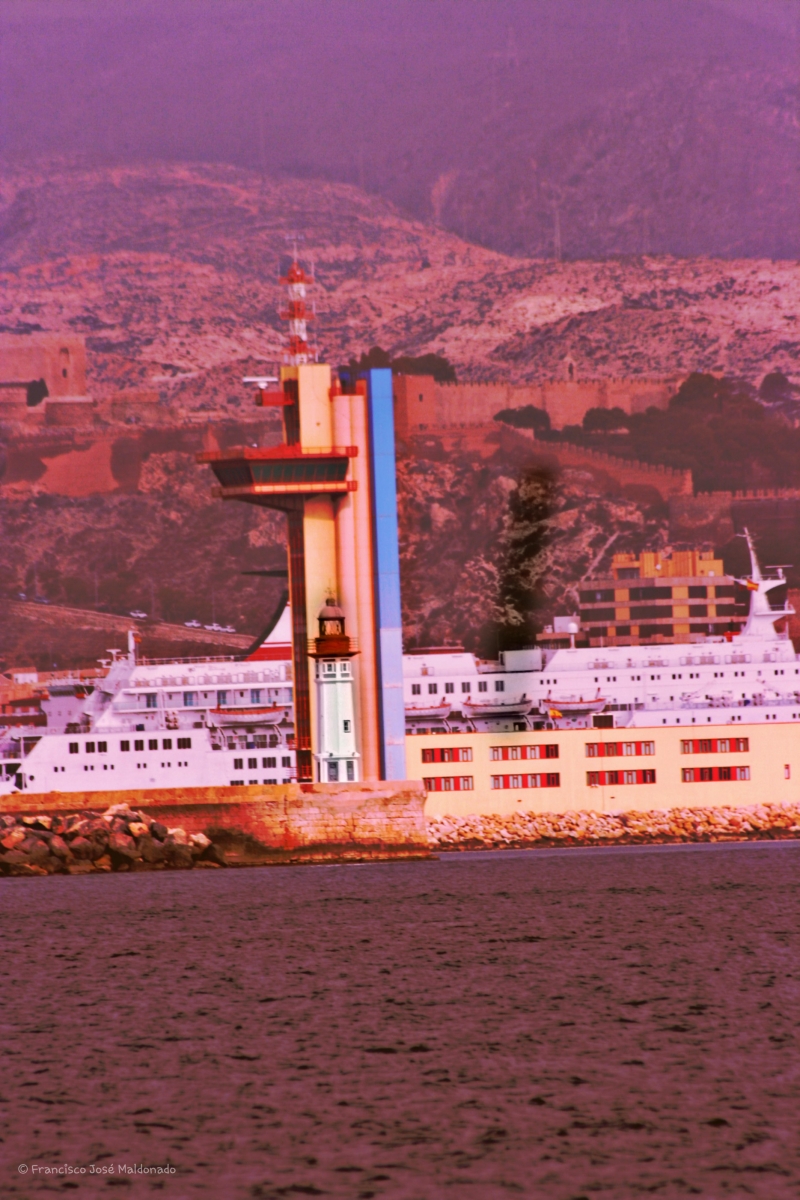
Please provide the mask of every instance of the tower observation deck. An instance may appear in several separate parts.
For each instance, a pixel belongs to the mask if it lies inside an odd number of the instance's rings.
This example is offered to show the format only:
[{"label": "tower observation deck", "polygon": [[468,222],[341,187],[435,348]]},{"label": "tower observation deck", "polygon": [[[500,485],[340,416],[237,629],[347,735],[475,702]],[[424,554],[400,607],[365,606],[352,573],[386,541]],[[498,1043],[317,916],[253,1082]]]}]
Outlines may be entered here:
[{"label": "tower observation deck", "polygon": [[392,381],[389,369],[372,369],[353,384],[343,384],[327,364],[312,362],[305,333],[305,275],[295,260],[283,281],[290,290],[285,318],[291,321],[288,354],[278,380],[257,379],[257,405],[281,407],[283,419],[283,444],[272,447],[242,447],[199,453],[198,461],[210,465],[217,481],[213,494],[224,500],[236,500],[284,511],[287,518],[290,598],[291,602],[296,746],[298,782],[312,782],[320,752],[317,693],[311,686],[311,661],[318,655],[309,631],[316,628],[318,614],[330,595],[338,597],[355,654],[352,663],[355,704],[355,738],[364,781],[405,779],[405,723],[402,681],[402,649]]}]

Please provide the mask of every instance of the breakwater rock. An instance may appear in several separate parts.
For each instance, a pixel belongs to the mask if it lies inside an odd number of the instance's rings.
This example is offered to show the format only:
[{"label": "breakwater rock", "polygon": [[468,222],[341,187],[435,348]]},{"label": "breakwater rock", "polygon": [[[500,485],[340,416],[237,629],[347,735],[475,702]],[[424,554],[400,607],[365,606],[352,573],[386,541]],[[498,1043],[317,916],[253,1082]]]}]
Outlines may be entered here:
[{"label": "breakwater rock", "polygon": [[[0,799],[0,818],[33,832],[43,842],[54,830],[65,840],[59,823],[81,818],[106,822],[106,814],[132,813],[139,818],[134,839],[151,834],[154,823],[168,832],[179,829],[188,839],[204,839],[217,849],[196,857],[195,866],[218,854],[228,866],[405,859],[430,857],[429,837],[424,814],[425,793],[420,781],[384,781],[344,784],[297,784],[183,788],[71,793],[14,793]],[[171,850],[164,862],[175,856]]]},{"label": "breakwater rock", "polygon": [[122,802],[101,813],[85,810],[64,815],[0,815],[0,874],[14,876],[102,873],[113,871],[185,869],[225,866],[225,852],[202,832],[188,833],[181,827],[169,827]]},{"label": "breakwater rock", "polygon": [[574,811],[562,813],[539,813],[521,812],[505,815],[442,816],[429,818],[428,825],[433,849],[458,850],[547,846],[575,846],[694,842],[730,840],[800,838],[800,804],[766,803],[744,807],[686,808],[606,814],[589,811]]}]

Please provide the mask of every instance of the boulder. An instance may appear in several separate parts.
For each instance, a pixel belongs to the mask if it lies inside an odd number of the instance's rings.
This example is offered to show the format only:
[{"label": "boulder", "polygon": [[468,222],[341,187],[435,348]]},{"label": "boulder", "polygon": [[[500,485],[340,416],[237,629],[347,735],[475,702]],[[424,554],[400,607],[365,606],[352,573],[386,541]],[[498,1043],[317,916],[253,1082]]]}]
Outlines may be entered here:
[{"label": "boulder", "polygon": [[18,849],[14,849],[6,853],[0,862],[4,868],[30,863],[29,856],[24,852]]},{"label": "boulder", "polygon": [[149,829],[152,836],[161,842],[165,840],[169,831],[167,827],[161,823],[156,821],[150,823]]},{"label": "boulder", "polygon": [[15,850],[21,843],[27,839],[29,835],[27,829],[21,826],[17,826],[9,830],[0,840],[0,845],[4,850],[9,851]]},{"label": "boulder", "polygon": [[91,862],[87,861],[74,861],[67,864],[66,869],[67,873],[71,875],[80,875],[92,873],[94,868]]},{"label": "boulder", "polygon": [[142,858],[145,863],[152,864],[163,862],[165,858],[165,848],[163,844],[155,839],[150,833],[145,833],[137,838],[138,847]]},{"label": "boulder", "polygon": [[111,834],[108,844],[108,849],[113,864],[117,857],[129,862],[141,857],[141,853],[134,839],[125,833],[115,831]]},{"label": "boulder", "polygon": [[148,826],[144,823],[137,820],[128,822],[127,831],[131,837],[138,838],[149,833]]},{"label": "boulder", "polygon": [[191,847],[187,844],[172,842],[167,839],[164,846],[165,860],[168,865],[176,869],[189,869],[193,866],[194,858]]},{"label": "boulder", "polygon": [[132,815],[132,811],[130,807],[127,803],[120,803],[109,807],[102,815],[105,820],[110,820],[116,817],[122,817]]},{"label": "boulder", "polygon": [[28,852],[29,859],[32,864],[40,866],[44,866],[50,858],[50,853],[47,844],[37,839],[34,844]]},{"label": "boulder", "polygon": [[190,844],[189,836],[185,830],[181,827],[174,827],[169,829],[168,833],[165,839],[165,843],[173,844],[188,845]]},{"label": "boulder", "polygon": [[189,836],[189,843],[194,854],[198,856],[204,853],[211,845],[210,839],[201,832],[192,834]]},{"label": "boulder", "polygon": [[83,836],[79,836],[72,839],[69,844],[69,848],[72,854],[76,859],[89,861],[93,857],[94,847],[94,843],[89,839]]},{"label": "boulder", "polygon": [[69,847],[64,839],[60,836],[56,834],[49,839],[49,849],[51,854],[60,860],[67,861],[73,857]]}]

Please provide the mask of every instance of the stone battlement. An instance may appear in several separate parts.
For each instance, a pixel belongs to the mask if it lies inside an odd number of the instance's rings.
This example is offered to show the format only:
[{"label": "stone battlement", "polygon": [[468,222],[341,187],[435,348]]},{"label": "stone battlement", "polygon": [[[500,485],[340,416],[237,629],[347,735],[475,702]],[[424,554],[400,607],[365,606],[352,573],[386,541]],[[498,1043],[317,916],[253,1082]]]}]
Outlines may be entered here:
[{"label": "stone battlement", "polygon": [[398,436],[406,438],[420,432],[466,427],[487,423],[502,409],[532,406],[546,412],[553,428],[560,429],[569,424],[581,424],[586,411],[595,407],[607,409],[618,407],[629,414],[643,412],[649,407],[665,408],[680,385],[681,377],[643,378],[552,379],[531,384],[517,385],[498,382],[458,382],[439,383],[430,376],[396,375],[394,381],[395,423]]}]

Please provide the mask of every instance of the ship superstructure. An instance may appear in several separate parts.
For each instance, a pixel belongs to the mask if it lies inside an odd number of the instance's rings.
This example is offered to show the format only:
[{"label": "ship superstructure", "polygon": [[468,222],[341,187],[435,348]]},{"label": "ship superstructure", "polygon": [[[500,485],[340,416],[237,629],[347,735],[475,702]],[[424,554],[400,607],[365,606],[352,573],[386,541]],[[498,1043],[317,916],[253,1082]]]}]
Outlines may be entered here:
[{"label": "ship superstructure", "polygon": [[800,663],[786,631],[778,632],[775,623],[786,620],[795,612],[786,602],[771,603],[771,595],[787,586],[782,568],[763,573],[749,534],[745,533],[751,557],[751,576],[736,581],[747,589],[750,599],[749,617],[742,631],[691,643],[509,651],[495,661],[485,662],[466,652],[451,649],[423,650],[405,657],[404,685],[408,732],[507,732],[552,728],[569,728],[800,722]]},{"label": "ship superstructure", "polygon": [[62,706],[72,719],[42,728],[0,727],[0,793],[18,790],[60,792],[285,783],[296,778],[293,715],[293,689],[289,616],[286,609],[262,646],[247,660],[224,657],[138,661],[135,634],[130,632],[126,655],[113,651],[104,674]]}]

